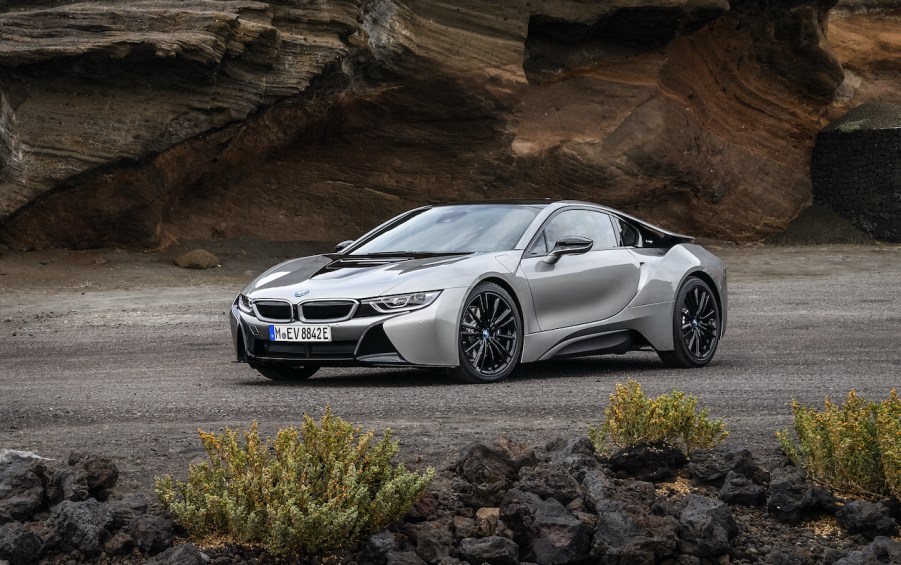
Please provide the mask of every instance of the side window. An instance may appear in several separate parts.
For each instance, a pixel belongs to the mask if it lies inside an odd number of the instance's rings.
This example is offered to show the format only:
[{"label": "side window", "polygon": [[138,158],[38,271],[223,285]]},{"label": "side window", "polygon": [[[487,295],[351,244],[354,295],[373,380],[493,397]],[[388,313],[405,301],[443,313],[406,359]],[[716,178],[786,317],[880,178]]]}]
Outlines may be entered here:
[{"label": "side window", "polygon": [[[594,243],[592,250],[608,249],[618,246],[617,236],[610,218],[608,214],[587,210],[568,210],[560,213],[551,220],[545,227],[543,233],[546,249],[545,253],[549,252],[560,238],[567,236],[581,236],[591,239]],[[542,249],[541,242],[541,235],[533,248],[532,253],[540,253]]]},{"label": "side window", "polygon": [[641,238],[637,229],[631,225],[619,219],[614,220],[618,224],[620,236],[620,244],[625,247],[641,247]]}]

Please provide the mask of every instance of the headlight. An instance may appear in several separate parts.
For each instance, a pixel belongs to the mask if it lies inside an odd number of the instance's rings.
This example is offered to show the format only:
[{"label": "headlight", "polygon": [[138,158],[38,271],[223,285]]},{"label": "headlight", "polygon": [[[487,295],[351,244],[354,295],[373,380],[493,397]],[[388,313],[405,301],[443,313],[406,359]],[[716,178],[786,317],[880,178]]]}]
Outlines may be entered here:
[{"label": "headlight", "polygon": [[253,314],[252,302],[247,296],[243,294],[239,294],[237,301],[237,305],[240,310],[245,313],[249,314]]},{"label": "headlight", "polygon": [[363,303],[371,305],[376,311],[383,313],[388,313],[405,312],[415,310],[426,307],[433,302],[437,298],[441,291],[428,291],[415,293],[394,295],[364,300]]}]

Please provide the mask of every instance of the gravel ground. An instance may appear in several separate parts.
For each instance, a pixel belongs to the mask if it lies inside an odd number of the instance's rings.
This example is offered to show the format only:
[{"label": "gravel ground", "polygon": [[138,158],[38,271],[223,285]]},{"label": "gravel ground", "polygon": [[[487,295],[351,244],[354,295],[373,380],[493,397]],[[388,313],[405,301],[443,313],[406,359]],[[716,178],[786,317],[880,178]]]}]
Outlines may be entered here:
[{"label": "gravel ground", "polygon": [[195,431],[247,426],[256,419],[265,433],[300,421],[304,411],[319,416],[327,403],[337,415],[368,428],[392,427],[407,463],[441,466],[455,459],[461,446],[505,432],[520,440],[539,443],[558,436],[570,436],[598,420],[615,383],[635,377],[651,395],[677,388],[697,394],[715,417],[724,417],[732,434],[727,443],[749,447],[762,461],[778,457],[773,432],[790,425],[790,401],[819,404],[825,394],[840,399],[852,388],[871,398],[884,398],[891,387],[901,387],[901,245],[790,247],[722,247],[713,249],[729,264],[730,322],[714,363],[702,370],[667,370],[651,352],[544,363],[524,368],[514,380],[492,386],[452,385],[443,373],[416,370],[326,369],[306,383],[272,383],[232,359],[225,311],[240,286],[278,258],[310,252],[311,246],[236,241],[212,247],[222,260],[222,268],[191,272],[170,265],[177,248],[161,254],[141,254],[117,250],[10,252],[0,260],[0,447],[32,450],[49,457],[63,457],[72,449],[92,450],[113,457],[123,474],[121,487],[148,490],[157,474],[185,475],[187,463],[203,454]]}]

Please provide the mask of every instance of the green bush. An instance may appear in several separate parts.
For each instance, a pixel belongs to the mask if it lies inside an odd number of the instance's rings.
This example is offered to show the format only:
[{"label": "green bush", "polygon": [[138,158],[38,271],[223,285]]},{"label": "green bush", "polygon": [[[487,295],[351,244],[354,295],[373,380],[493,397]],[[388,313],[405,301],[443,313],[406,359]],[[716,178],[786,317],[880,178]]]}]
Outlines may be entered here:
[{"label": "green bush", "polygon": [[893,388],[888,398],[880,403],[864,400],[851,390],[842,406],[825,399],[823,411],[801,406],[797,401],[793,401],[795,440],[786,429],[776,434],[784,452],[797,464],[804,468],[811,478],[836,491],[866,497],[878,497],[891,494],[901,499],[901,400]]},{"label": "green bush", "polygon": [[697,397],[675,390],[652,399],[644,394],[639,383],[630,378],[625,385],[617,384],[605,412],[605,419],[600,428],[589,427],[589,436],[598,452],[604,452],[610,444],[619,448],[635,445],[639,443],[664,443],[681,449],[686,453],[698,448],[711,448],[722,442],[728,434],[723,420],[711,420],[706,409],[697,411]]},{"label": "green bush", "polygon": [[430,468],[420,475],[390,464],[399,447],[388,429],[379,441],[373,443],[373,431],[364,433],[331,413],[328,407],[318,426],[307,414],[300,429],[292,427],[279,430],[275,440],[261,441],[255,421],[239,442],[238,432],[228,429],[220,435],[198,431],[210,462],[190,465],[187,482],[176,482],[170,475],[156,479],[156,493],[161,501],[192,536],[199,539],[217,537],[238,543],[260,545],[275,554],[313,554],[348,546],[398,520],[420,497],[435,472]]}]

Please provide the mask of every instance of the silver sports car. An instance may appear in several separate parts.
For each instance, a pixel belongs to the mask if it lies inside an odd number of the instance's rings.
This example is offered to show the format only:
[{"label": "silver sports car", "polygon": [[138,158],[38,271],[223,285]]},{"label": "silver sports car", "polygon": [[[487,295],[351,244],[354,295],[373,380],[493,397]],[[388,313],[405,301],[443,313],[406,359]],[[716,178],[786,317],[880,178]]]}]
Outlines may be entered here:
[{"label": "silver sports car", "polygon": [[272,380],[308,379],[323,365],[446,367],[459,380],[475,383],[499,382],[512,374],[518,364],[564,357],[618,353],[649,347],[670,367],[701,367],[711,362],[726,326],[727,299],[726,270],[721,261],[687,236],[674,234],[610,208],[579,201],[508,201],[424,206],[395,217],[356,240],[339,243],[335,253],[293,259],[269,269],[240,291],[231,308],[230,323],[236,357]]}]

